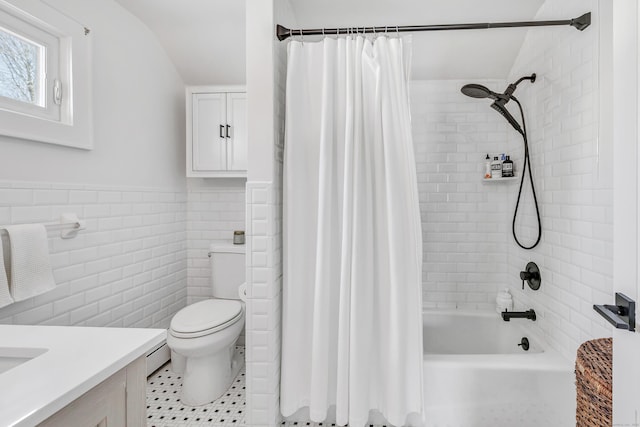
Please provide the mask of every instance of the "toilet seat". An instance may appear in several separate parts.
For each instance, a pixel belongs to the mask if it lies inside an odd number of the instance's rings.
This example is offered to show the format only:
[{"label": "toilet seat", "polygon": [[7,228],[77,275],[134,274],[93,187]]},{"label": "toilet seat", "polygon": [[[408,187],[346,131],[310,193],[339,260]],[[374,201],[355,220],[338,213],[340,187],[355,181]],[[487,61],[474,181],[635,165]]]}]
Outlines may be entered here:
[{"label": "toilet seat", "polygon": [[180,310],[173,318],[170,325],[170,333],[177,338],[195,338],[211,334],[224,329],[230,326],[239,320],[243,315],[242,304],[238,301],[234,300],[208,299],[188,306]]}]

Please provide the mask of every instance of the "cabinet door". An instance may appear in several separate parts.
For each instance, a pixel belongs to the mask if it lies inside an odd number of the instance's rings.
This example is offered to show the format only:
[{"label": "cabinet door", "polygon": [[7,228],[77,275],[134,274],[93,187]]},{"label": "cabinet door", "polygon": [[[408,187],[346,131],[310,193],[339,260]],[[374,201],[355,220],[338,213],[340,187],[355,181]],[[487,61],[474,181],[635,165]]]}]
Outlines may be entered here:
[{"label": "cabinet door", "polygon": [[231,171],[246,171],[247,169],[247,112],[246,93],[229,93],[227,96],[227,122],[229,126],[229,136],[227,144],[227,169]]},{"label": "cabinet door", "polygon": [[192,151],[193,171],[214,171],[227,169],[226,136],[226,93],[202,93],[193,95]]},{"label": "cabinet door", "polygon": [[74,401],[41,423],[37,427],[67,427],[71,426],[94,427],[127,427],[126,380],[125,370],[121,370]]}]

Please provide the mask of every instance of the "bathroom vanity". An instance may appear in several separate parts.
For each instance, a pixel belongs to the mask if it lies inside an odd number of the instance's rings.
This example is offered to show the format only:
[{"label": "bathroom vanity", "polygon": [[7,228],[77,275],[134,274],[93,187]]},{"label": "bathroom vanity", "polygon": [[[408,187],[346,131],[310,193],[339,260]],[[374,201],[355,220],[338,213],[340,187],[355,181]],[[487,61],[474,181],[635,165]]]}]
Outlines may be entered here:
[{"label": "bathroom vanity", "polygon": [[102,328],[79,327],[0,325],[0,390],[0,420],[3,426],[64,426],[77,425],[146,426],[146,353],[166,340],[165,329]]}]

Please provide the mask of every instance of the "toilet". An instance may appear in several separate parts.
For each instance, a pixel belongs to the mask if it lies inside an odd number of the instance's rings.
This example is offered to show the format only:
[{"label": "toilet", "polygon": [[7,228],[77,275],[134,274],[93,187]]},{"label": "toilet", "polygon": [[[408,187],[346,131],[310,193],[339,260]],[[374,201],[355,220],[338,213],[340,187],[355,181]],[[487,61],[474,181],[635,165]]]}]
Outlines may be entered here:
[{"label": "toilet", "polygon": [[184,377],[181,393],[181,403],[190,406],[199,406],[212,402],[223,394],[229,387],[244,363],[244,357],[235,350],[235,345],[244,326],[245,310],[244,306],[245,252],[245,245],[234,245],[230,244],[214,244],[210,246],[209,257],[212,298],[192,304],[178,311],[171,320],[167,338],[167,344],[171,350],[172,370]]}]

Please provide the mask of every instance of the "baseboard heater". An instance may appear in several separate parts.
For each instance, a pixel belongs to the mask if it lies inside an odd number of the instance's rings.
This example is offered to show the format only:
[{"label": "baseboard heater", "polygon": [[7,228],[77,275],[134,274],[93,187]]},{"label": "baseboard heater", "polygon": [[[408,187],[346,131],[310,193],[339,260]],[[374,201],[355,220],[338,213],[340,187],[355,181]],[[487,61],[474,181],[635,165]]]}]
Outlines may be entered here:
[{"label": "baseboard heater", "polygon": [[163,342],[147,353],[146,355],[147,377],[149,376],[165,364],[170,360],[170,350],[165,341]]}]

